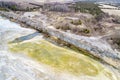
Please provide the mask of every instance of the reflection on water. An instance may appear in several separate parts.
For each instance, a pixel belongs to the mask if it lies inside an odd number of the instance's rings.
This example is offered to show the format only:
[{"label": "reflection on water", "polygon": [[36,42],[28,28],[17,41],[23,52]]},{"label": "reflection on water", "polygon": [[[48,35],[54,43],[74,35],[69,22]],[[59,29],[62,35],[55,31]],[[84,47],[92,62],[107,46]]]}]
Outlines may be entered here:
[{"label": "reflection on water", "polygon": [[30,34],[17,38],[10,43],[15,43],[24,41],[29,40],[41,34],[37,32],[33,32],[35,33]]}]

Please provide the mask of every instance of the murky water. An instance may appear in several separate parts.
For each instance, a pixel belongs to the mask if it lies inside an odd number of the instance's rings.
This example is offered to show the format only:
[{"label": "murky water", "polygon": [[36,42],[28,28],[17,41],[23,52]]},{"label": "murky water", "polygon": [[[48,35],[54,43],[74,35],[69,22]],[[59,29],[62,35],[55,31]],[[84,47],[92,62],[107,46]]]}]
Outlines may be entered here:
[{"label": "murky water", "polygon": [[114,74],[112,74],[114,73],[103,66],[103,65],[96,61],[86,56],[75,52],[71,50],[66,49],[55,45],[43,39],[41,34],[40,34],[34,30],[30,29],[21,28],[18,24],[11,22],[8,20],[0,17],[0,80],[118,80]]}]

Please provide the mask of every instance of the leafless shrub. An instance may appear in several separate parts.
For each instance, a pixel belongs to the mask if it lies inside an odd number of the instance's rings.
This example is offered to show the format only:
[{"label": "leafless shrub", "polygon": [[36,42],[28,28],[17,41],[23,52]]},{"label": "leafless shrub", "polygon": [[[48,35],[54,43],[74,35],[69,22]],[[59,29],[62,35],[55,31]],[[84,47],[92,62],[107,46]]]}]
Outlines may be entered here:
[{"label": "leafless shrub", "polygon": [[69,7],[65,4],[58,3],[55,3],[51,4],[47,4],[44,6],[46,10],[47,9],[51,11],[64,12],[69,12],[70,11]]}]

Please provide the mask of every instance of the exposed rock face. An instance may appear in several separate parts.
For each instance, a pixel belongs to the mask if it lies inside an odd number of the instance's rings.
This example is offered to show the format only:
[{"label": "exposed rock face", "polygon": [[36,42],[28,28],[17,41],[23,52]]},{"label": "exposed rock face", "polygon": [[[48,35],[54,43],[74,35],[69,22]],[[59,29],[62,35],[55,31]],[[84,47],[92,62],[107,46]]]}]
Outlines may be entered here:
[{"label": "exposed rock face", "polygon": [[114,51],[107,42],[101,39],[102,38],[88,37],[80,36],[69,33],[68,33],[58,30],[51,26],[47,26],[43,23],[45,22],[39,21],[33,21],[32,19],[25,17],[20,17],[19,15],[12,12],[0,12],[0,14],[1,14],[7,17],[8,18],[12,18],[20,22],[24,23],[28,25],[32,28],[34,28],[41,31],[42,30],[43,32],[47,32],[49,35],[54,36],[61,39],[62,40],[63,40],[80,48],[82,48],[89,51],[90,53],[91,51],[91,54],[103,60],[111,65],[112,65],[117,68],[120,69],[120,57],[117,53],[117,52]]}]

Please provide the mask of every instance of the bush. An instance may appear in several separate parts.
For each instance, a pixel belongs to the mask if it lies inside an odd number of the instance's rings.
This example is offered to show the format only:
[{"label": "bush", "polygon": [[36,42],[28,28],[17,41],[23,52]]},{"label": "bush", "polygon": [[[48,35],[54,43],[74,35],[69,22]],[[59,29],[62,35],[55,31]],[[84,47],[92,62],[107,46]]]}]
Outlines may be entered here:
[{"label": "bush", "polygon": [[5,8],[4,8],[0,7],[0,11],[9,11]]},{"label": "bush", "polygon": [[3,8],[7,9],[16,10],[17,8],[17,4],[14,2],[8,2],[0,1],[0,7]]},{"label": "bush", "polygon": [[76,21],[72,21],[71,24],[76,25],[81,25],[82,23],[82,21],[80,20],[74,20]]},{"label": "bush", "polygon": [[17,6],[15,5],[13,5],[9,7],[11,8],[9,9],[13,10],[17,10]]},{"label": "bush", "polygon": [[82,32],[86,34],[89,34],[90,32],[90,30],[88,29],[83,29]]},{"label": "bush", "polygon": [[54,26],[56,26],[56,29],[67,30],[71,29],[70,28],[69,23],[61,22],[63,23],[56,23],[58,24]]}]

